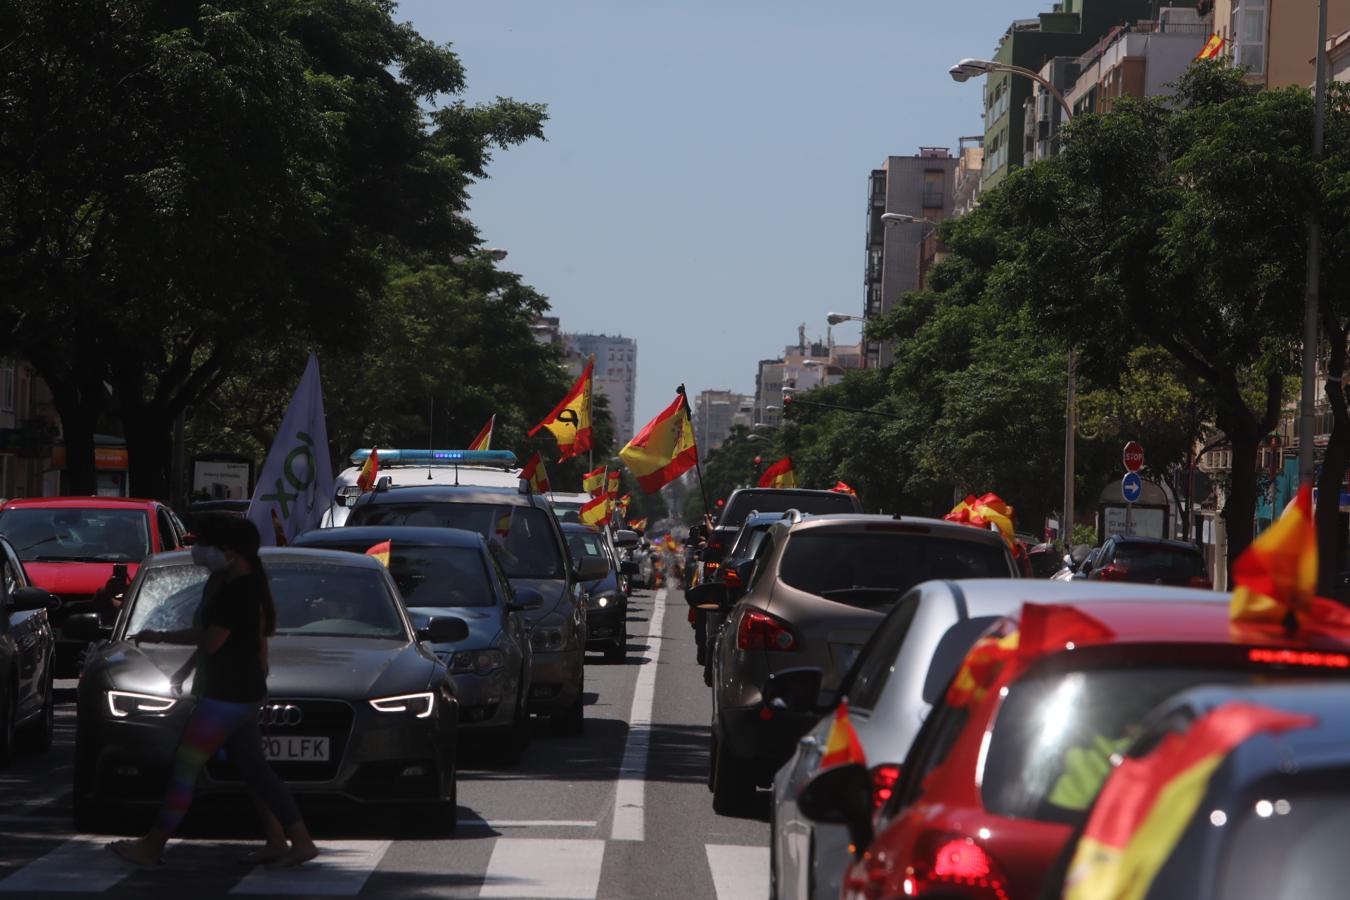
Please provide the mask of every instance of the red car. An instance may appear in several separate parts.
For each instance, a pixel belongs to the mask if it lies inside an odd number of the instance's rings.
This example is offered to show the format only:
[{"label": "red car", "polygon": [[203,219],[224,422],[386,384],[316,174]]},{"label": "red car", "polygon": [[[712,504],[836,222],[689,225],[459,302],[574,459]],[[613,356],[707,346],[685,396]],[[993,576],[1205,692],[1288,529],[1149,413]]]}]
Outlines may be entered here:
[{"label": "red car", "polygon": [[899,781],[874,820],[872,775],[859,763],[824,770],[804,787],[798,801],[803,811],[817,820],[848,824],[858,854],[844,877],[844,898],[932,897],[1007,900],[1036,897],[1064,844],[1084,818],[1110,768],[1111,755],[1123,752],[1152,710],[1177,692],[1202,684],[1242,685],[1308,677],[1350,676],[1350,632],[1305,630],[1290,638],[1282,629],[1230,625],[1226,595],[1172,588],[1172,601],[1093,601],[1090,585],[1081,603],[1056,606],[1028,604],[975,645],[942,702],[934,706],[910,750]]},{"label": "red car", "polygon": [[[169,507],[155,500],[96,497],[54,497],[9,500],[0,509],[0,530],[14,546],[33,583],[59,598],[61,606],[50,613],[53,626],[59,626],[72,611],[94,611],[95,595],[115,577],[129,581],[148,554],[182,548],[187,530]],[[58,640],[58,670],[69,673],[85,642]],[[110,612],[112,607],[106,603],[102,612]]]}]

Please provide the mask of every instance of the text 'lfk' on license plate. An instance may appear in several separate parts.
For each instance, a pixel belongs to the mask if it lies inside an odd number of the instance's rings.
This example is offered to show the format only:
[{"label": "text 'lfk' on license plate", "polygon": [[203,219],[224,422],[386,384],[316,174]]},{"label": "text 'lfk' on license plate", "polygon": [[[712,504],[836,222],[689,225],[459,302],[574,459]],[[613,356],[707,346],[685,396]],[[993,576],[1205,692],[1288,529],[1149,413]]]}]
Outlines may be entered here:
[{"label": "text 'lfk' on license plate", "polygon": [[326,737],[306,737],[286,735],[288,736],[264,737],[262,743],[264,756],[270,760],[303,761],[329,761],[330,739]]}]

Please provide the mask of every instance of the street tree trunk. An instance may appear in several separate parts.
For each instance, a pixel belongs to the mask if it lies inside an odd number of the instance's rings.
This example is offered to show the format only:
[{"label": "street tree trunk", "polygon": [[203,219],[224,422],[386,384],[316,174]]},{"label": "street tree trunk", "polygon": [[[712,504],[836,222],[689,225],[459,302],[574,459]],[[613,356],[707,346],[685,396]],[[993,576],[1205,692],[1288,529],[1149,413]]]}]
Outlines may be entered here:
[{"label": "street tree trunk", "polygon": [[1283,379],[1278,373],[1267,376],[1265,388],[1266,404],[1264,412],[1258,415],[1247,404],[1236,381],[1227,384],[1217,411],[1217,423],[1229,439],[1232,454],[1229,492],[1223,511],[1228,539],[1228,568],[1231,576],[1233,564],[1254,539],[1254,522],[1258,489],[1257,463],[1261,444],[1278,422],[1283,398]]},{"label": "street tree trunk", "polygon": [[170,476],[173,455],[172,418],[166,419],[152,410],[139,408],[134,411],[124,410],[130,484],[132,492],[138,497],[158,499],[165,502],[177,500]]},{"label": "street tree trunk", "polygon": [[1342,567],[1339,521],[1339,505],[1340,487],[1350,462],[1350,412],[1341,379],[1346,371],[1348,330],[1343,328],[1329,334],[1328,378],[1324,387],[1333,415],[1333,425],[1317,485],[1319,500],[1315,514],[1319,562],[1318,591],[1323,596],[1333,596],[1336,588],[1336,576]]},{"label": "street tree trunk", "polygon": [[101,398],[97,392],[83,391],[70,379],[50,378],[44,374],[61,422],[65,455],[65,478],[64,493],[75,496],[95,495],[97,486],[94,437],[99,419]]}]

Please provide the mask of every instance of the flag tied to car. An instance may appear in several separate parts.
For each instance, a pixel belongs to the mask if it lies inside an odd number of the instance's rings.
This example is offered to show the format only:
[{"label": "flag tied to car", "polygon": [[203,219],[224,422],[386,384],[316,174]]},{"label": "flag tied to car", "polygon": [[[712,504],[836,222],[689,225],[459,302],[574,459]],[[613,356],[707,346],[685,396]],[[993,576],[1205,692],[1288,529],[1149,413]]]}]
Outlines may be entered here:
[{"label": "flag tied to car", "polygon": [[1350,610],[1331,600],[1317,596],[1318,552],[1310,484],[1304,484],[1279,519],[1256,539],[1233,563],[1234,590],[1230,602],[1230,619],[1234,624],[1281,625],[1292,632],[1300,626],[1323,625],[1345,628],[1350,627]]},{"label": "flag tied to car", "polygon": [[759,479],[758,486],[762,488],[796,488],[795,473],[791,456],[787,456],[767,468]]},{"label": "flag tied to car", "polygon": [[981,528],[991,528],[997,531],[1011,547],[1015,544],[1013,519],[1015,510],[994,493],[990,492],[978,498],[973,495],[968,496],[945,515],[944,519]]},{"label": "flag tied to car", "polygon": [[318,359],[311,353],[297,390],[292,398],[264,463],[246,516],[257,527],[263,546],[292,541],[300,533],[316,527],[333,500],[334,485],[329,452]]},{"label": "flag tied to car", "polygon": [[372,546],[365,551],[365,555],[370,556],[378,560],[388,569],[390,563],[392,540],[387,540],[379,543]]},{"label": "flag tied to car", "polygon": [[1143,900],[1204,798],[1212,774],[1236,747],[1255,735],[1309,727],[1317,723],[1313,717],[1293,714],[1249,703],[1225,703],[1197,719],[1185,733],[1169,733],[1153,751],[1142,757],[1126,759],[1107,777],[1076,847],[1065,881],[1064,900]]},{"label": "flag tied to car", "polygon": [[823,770],[846,764],[855,763],[866,766],[866,762],[864,750],[849,717],[847,701],[843,699],[836,709],[819,763],[819,769]]},{"label": "flag tied to car", "polygon": [[491,440],[495,422],[495,414],[493,414],[483,428],[470,444],[467,449],[471,451],[486,451],[491,449]]},{"label": "flag tied to car", "polygon": [[520,474],[520,480],[526,483],[528,493],[547,493],[551,491],[551,485],[540,453],[536,451],[530,458]]},{"label": "flag tied to car", "polygon": [[653,493],[698,464],[698,453],[684,385],[679,385],[675,400],[651,421],[620,451],[619,456],[636,477],[640,488],[646,493]]},{"label": "flag tied to car", "polygon": [[602,526],[608,521],[610,513],[610,495],[602,493],[585,503],[581,508],[579,515],[580,520],[587,525],[596,526]]},{"label": "flag tied to car", "polygon": [[592,449],[593,443],[591,418],[592,410],[591,397],[594,356],[591,356],[581,374],[568,393],[550,413],[527,434],[532,437],[542,429],[547,428],[553,435],[558,445],[561,456],[560,461],[582,454]]},{"label": "flag tied to car", "polygon": [[833,492],[856,496],[857,491],[841,480],[837,480],[836,485],[830,490]]},{"label": "flag tied to car", "polygon": [[607,471],[606,466],[603,465],[583,475],[583,489],[594,497],[603,491],[606,483]]},{"label": "flag tied to car", "polygon": [[365,460],[359,473],[356,484],[363,493],[373,489],[379,470],[378,447],[373,447],[370,454]]}]

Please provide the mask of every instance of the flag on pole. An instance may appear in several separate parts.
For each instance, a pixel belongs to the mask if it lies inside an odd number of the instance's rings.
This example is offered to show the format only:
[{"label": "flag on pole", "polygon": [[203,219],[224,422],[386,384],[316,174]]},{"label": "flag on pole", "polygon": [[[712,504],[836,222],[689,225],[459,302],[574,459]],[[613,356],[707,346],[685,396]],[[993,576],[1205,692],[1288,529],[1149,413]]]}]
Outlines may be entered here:
[{"label": "flag on pole", "polygon": [[546,428],[555,436],[561,455],[560,461],[579,455],[592,449],[591,397],[594,356],[591,355],[582,373],[564,398],[540,423],[530,430],[529,435],[533,436],[542,429]]},{"label": "flag on pole", "polygon": [[530,458],[520,475],[520,480],[527,482],[529,493],[547,493],[551,491],[551,487],[541,455],[536,451]]},{"label": "flag on pole", "polygon": [[616,470],[607,473],[606,492],[612,500],[617,498],[620,482],[620,472]]},{"label": "flag on pole", "polygon": [[365,555],[370,556],[378,560],[388,569],[390,562],[392,544],[391,540],[386,540],[372,546],[365,551]]},{"label": "flag on pole", "polygon": [[364,462],[360,471],[356,484],[361,491],[365,492],[373,489],[379,471],[378,447],[373,447],[370,454]]},{"label": "flag on pole", "polygon": [[579,517],[584,524],[595,526],[603,526],[609,518],[609,509],[610,505],[608,495],[602,494],[584,504],[580,510]]},{"label": "flag on pole", "polygon": [[648,523],[648,517],[643,517],[629,522],[629,527],[638,532],[643,532],[646,530]]},{"label": "flag on pole", "polygon": [[490,418],[487,423],[470,444],[467,449],[471,451],[486,451],[490,449],[492,435],[495,423],[495,413],[490,416]]},{"label": "flag on pole", "polygon": [[698,452],[686,396],[681,386],[674,401],[651,421],[620,451],[619,456],[636,476],[639,485],[645,493],[653,493],[698,464]]},{"label": "flag on pole", "polygon": [[[323,515],[333,501],[334,484],[329,453],[318,359],[311,353],[297,390],[292,398],[261,470],[248,511],[248,518],[258,529],[263,546],[277,544],[279,535],[289,542],[299,533],[318,526]],[[274,516],[278,529],[273,528]]]},{"label": "flag on pole", "polygon": [[594,497],[602,492],[605,486],[607,473],[606,467],[603,465],[584,475],[583,476],[583,489]]},{"label": "flag on pole", "polygon": [[760,479],[758,486],[762,488],[796,488],[795,473],[791,457],[787,456],[775,463],[765,470]]},{"label": "flag on pole", "polygon": [[845,764],[854,763],[866,765],[864,750],[849,717],[847,701],[843,699],[837,707],[818,766],[822,770]]},{"label": "flag on pole", "polygon": [[1195,58],[1198,60],[1206,60],[1216,58],[1220,53],[1226,42],[1224,38],[1217,34],[1212,34]]}]

